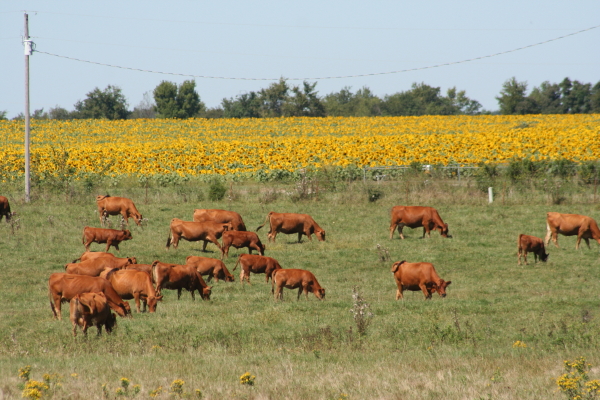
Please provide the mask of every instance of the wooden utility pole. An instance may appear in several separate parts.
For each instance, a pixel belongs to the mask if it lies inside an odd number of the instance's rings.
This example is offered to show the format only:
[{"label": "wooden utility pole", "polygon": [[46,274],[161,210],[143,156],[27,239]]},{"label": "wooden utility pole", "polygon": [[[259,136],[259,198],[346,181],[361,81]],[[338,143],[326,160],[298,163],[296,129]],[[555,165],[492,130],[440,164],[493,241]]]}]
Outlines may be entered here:
[{"label": "wooden utility pole", "polygon": [[24,113],[25,119],[25,141],[24,145],[25,149],[25,201],[30,202],[30,147],[29,149],[30,141],[30,113],[29,90],[29,57],[32,53],[32,43],[29,38],[28,21],[28,14],[24,13],[24,38],[23,42],[25,47],[24,51],[25,57],[25,109]]}]

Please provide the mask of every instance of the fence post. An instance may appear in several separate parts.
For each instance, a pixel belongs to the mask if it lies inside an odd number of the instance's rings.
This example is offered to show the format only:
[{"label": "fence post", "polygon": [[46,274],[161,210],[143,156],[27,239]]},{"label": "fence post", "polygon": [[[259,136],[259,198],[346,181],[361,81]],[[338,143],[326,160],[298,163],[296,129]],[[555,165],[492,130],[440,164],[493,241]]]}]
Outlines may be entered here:
[{"label": "fence post", "polygon": [[490,204],[493,203],[493,189],[492,187],[488,187],[488,199]]}]

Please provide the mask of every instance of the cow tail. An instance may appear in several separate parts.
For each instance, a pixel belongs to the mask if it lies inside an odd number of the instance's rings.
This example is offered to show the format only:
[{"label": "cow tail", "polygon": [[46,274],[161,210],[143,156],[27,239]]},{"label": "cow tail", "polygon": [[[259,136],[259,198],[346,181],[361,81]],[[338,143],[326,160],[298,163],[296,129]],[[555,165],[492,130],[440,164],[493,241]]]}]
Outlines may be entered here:
[{"label": "cow tail", "polygon": [[157,262],[156,261],[152,263],[151,268],[151,273],[152,279],[156,285],[158,280],[156,269]]},{"label": "cow tail", "polygon": [[167,249],[169,249],[171,244],[172,237],[172,233],[171,228],[169,234],[169,235],[167,239],[166,246]]},{"label": "cow tail", "polygon": [[234,267],[232,270],[232,271],[236,271],[235,270],[240,262],[242,256],[241,254],[238,258]]},{"label": "cow tail", "polygon": [[271,213],[269,213],[266,217],[265,222],[263,224],[256,228],[256,232],[257,231],[263,227],[270,219]]}]

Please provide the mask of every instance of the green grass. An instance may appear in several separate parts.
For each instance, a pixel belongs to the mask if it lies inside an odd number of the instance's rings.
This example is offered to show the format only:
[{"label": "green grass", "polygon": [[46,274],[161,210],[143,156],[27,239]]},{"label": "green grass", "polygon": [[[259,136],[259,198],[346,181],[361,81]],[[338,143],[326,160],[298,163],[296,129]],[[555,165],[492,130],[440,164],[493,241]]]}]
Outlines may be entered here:
[{"label": "green grass", "polygon": [[[559,205],[549,205],[544,193],[509,191],[493,205],[487,205],[487,196],[467,182],[438,181],[417,183],[409,192],[403,182],[387,182],[379,186],[385,195],[376,203],[367,202],[367,189],[360,184],[348,185],[343,191],[319,194],[319,200],[292,201],[278,190],[294,191],[293,186],[234,184],[233,200],[197,201],[208,188],[149,188],[147,202],[144,188],[100,188],[90,194],[42,192],[26,205],[15,188],[7,194],[21,226],[13,233],[9,224],[0,223],[0,304],[0,398],[20,398],[18,369],[31,364],[33,380],[42,380],[43,373],[62,375],[62,385],[53,398],[100,399],[105,382],[112,398],[123,376],[142,387],[139,398],[148,398],[148,393],[160,386],[167,390],[156,398],[169,398],[168,388],[175,379],[184,379],[187,394],[201,388],[204,398],[279,399],[338,399],[343,392],[350,399],[538,399],[561,398],[554,380],[562,373],[563,360],[583,356],[597,368],[600,364],[599,271],[598,244],[575,251],[575,238],[559,237],[560,249],[550,246],[548,262],[517,266],[516,243],[519,232],[544,237],[546,211],[578,213],[600,218],[599,207],[591,202],[592,189]],[[296,302],[296,292],[285,290],[283,303],[274,302],[263,275],[252,275],[251,286],[239,284],[239,266],[234,283],[214,283],[212,301],[192,300],[186,291],[178,302],[176,292],[167,291],[155,314],[134,314],[132,319],[119,318],[115,334],[72,338],[67,306],[63,306],[63,321],[52,320],[47,293],[47,278],[82,253],[81,232],[84,225],[99,226],[94,199],[96,194],[108,192],[133,198],[149,225],[143,229],[131,225],[133,240],[121,244],[120,256],[135,256],[141,264],[157,260],[182,264],[188,255],[220,256],[211,243],[203,255],[200,243],[181,242],[178,250],[165,250],[169,221],[174,217],[191,220],[193,208],[224,208],[240,212],[248,228],[254,230],[270,211],[309,213],[327,231],[327,241],[295,243],[296,235],[278,235],[276,244],[267,243],[266,255],[276,258],[284,268],[310,269],[328,293],[324,302],[313,297]],[[447,297],[424,301],[422,293],[405,293],[405,301],[394,301],[396,288],[390,269],[393,260],[433,262],[442,279],[452,280]],[[436,231],[430,239],[420,239],[422,230],[405,229],[406,240],[389,239],[389,210],[399,204],[436,206],[454,238],[444,240]],[[352,316],[352,289],[357,285],[375,315],[365,336],[359,336]],[[254,387],[239,384],[238,378],[247,371],[256,376]],[[379,262],[377,243],[390,250],[391,262]],[[232,250],[226,264],[231,271],[241,250]],[[516,340],[524,342],[527,348],[512,348]],[[600,371],[593,369],[590,378],[600,378]],[[92,244],[92,250],[101,251],[104,245]],[[258,235],[266,241],[266,227]]]}]

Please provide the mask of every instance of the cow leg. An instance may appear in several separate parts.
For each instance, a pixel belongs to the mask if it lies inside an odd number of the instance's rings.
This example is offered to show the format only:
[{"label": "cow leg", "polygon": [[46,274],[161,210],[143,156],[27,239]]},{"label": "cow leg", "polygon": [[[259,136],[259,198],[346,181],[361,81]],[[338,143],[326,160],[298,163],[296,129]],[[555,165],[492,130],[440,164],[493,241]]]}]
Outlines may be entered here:
[{"label": "cow leg", "polygon": [[591,249],[589,242],[589,239],[588,238],[584,238],[585,241],[587,245],[588,249]]},{"label": "cow leg", "polygon": [[431,295],[428,290],[426,284],[422,283],[418,285],[419,286],[424,294],[425,296],[425,300],[431,299]]},{"label": "cow leg", "polygon": [[[303,234],[302,232],[298,232],[298,243],[301,243],[302,234]],[[309,238],[310,240],[310,237]]]},{"label": "cow leg", "polygon": [[270,231],[268,234],[268,238],[269,242],[275,242],[277,233],[277,231]]},{"label": "cow leg", "polygon": [[582,238],[581,234],[578,234],[576,244],[576,250],[578,250],[580,246],[580,243]]},{"label": "cow leg", "polygon": [[203,241],[203,246],[202,251],[205,252],[206,252],[206,249],[208,241],[206,240]]},{"label": "cow leg", "polygon": [[298,290],[297,300],[298,302],[303,291],[303,287],[301,285]]},{"label": "cow leg", "polygon": [[[116,252],[120,252],[119,246],[119,242],[115,242],[113,246],[118,251]],[[108,250],[107,251],[108,253]]]},{"label": "cow leg", "polygon": [[[207,236],[206,239],[210,241],[216,245],[218,249],[222,251],[222,247],[221,246],[216,238],[211,236]],[[205,242],[206,244],[206,241]]]},{"label": "cow leg", "polygon": [[[177,290],[178,300],[180,300],[181,292],[182,294],[182,289],[180,288],[178,289]],[[193,292],[192,293],[192,297],[194,297]]]},{"label": "cow leg", "polygon": [[392,222],[390,226],[390,239],[393,239],[393,236],[394,232],[398,226],[396,223]]},{"label": "cow leg", "polygon": [[231,246],[227,245],[220,248],[221,252],[221,259],[222,261],[224,257],[227,257],[228,259],[228,252],[230,247]]},{"label": "cow leg", "polygon": [[400,238],[404,240],[405,238],[403,234],[403,228],[405,225],[401,223],[399,224],[398,225],[398,230],[400,237]]},{"label": "cow leg", "polygon": [[137,312],[139,313],[141,312],[140,305],[140,294],[139,292],[135,292],[134,294],[134,298],[136,306]]},{"label": "cow leg", "polygon": [[[532,253],[534,254],[534,264],[537,264],[538,260],[538,253],[536,252]],[[540,259],[541,261],[541,256]]]},{"label": "cow leg", "polygon": [[111,239],[108,239],[106,243],[108,244],[106,244],[106,248],[105,252],[109,252],[109,249],[110,247],[113,243]]},{"label": "cow leg", "polygon": [[403,299],[403,285],[399,282],[397,282],[397,287],[396,300]]}]

